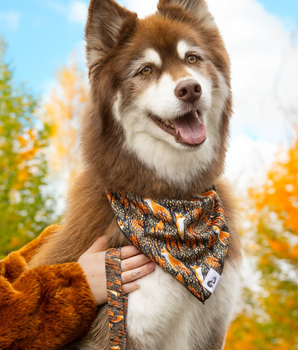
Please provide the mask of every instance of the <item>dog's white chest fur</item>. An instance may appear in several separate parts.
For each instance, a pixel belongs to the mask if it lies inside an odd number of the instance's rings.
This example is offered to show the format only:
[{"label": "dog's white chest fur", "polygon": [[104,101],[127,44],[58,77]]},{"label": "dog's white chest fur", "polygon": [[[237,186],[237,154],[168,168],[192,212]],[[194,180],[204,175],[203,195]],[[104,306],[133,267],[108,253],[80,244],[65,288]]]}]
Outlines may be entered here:
[{"label": "dog's white chest fur", "polygon": [[198,349],[198,345],[205,350],[209,349],[208,345],[213,334],[216,330],[218,320],[220,324],[219,327],[226,330],[235,312],[236,302],[239,298],[240,290],[240,278],[239,271],[228,261],[226,261],[222,277],[213,295],[208,299],[204,305],[199,301],[179,282],[159,267],[157,267],[155,272],[143,278],[140,282],[141,288],[129,295],[127,325],[130,338],[139,345],[141,350],[194,350]]}]

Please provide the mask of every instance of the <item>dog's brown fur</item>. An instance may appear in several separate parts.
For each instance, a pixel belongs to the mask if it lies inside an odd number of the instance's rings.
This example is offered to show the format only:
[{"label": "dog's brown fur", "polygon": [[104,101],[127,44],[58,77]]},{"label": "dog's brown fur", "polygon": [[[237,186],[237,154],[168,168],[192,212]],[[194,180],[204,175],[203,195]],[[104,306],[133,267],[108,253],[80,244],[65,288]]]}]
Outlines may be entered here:
[{"label": "dog's brown fur", "polygon": [[[175,50],[171,46],[181,32],[190,37],[202,47],[216,69],[220,71],[230,88],[230,62],[218,30],[209,26],[210,14],[206,12],[206,6],[203,0],[186,1],[194,15],[179,6],[179,0],[160,0],[158,13],[143,20],[138,20],[136,15],[119,6],[112,0],[93,0],[90,5],[88,22],[86,27],[87,55],[91,63],[89,67],[91,90],[82,131],[82,142],[84,170],[71,187],[68,197],[68,206],[64,223],[61,228],[31,263],[32,267],[44,264],[51,264],[75,261],[86,251],[99,236],[109,235],[109,247],[116,247],[126,245],[127,241],[119,229],[105,194],[105,189],[130,191],[137,195],[159,198],[161,197],[183,199],[189,198],[195,193],[200,193],[216,184],[229,221],[231,235],[229,252],[227,259],[238,265],[241,259],[239,239],[235,228],[235,217],[230,189],[220,177],[223,172],[229,133],[229,122],[232,112],[232,98],[230,94],[222,114],[220,140],[216,158],[211,165],[182,187],[159,177],[133,154],[123,148],[124,134],[122,129],[116,124],[112,115],[111,104],[116,92],[124,81],[128,63],[131,58],[131,50],[136,57],[147,46],[143,39],[150,40],[150,45],[162,51],[165,46],[165,40],[169,40],[166,46],[168,52]],[[95,338],[98,349],[109,349],[107,307],[103,305],[89,337]],[[116,40],[112,32],[99,42],[98,37],[112,30],[106,26],[104,19],[111,16],[111,8],[113,8],[114,14],[123,18],[120,34]],[[135,97],[136,91],[132,85],[128,85],[124,99],[129,104]],[[171,31],[171,39],[165,39],[164,31]],[[97,51],[98,59],[94,60],[92,51]],[[170,73],[174,71],[170,63],[167,67]],[[206,67],[211,75],[214,68]],[[128,349],[136,349],[135,345],[131,344]],[[194,37],[194,32],[201,34]],[[221,349],[216,345],[213,349]],[[223,344],[223,338],[218,342]]]}]

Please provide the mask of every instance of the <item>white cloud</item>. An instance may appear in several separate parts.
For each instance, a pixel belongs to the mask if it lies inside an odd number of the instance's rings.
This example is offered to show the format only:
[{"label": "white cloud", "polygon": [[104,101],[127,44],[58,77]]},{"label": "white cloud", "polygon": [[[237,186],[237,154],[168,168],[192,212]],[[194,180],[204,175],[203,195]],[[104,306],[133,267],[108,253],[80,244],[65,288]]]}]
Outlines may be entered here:
[{"label": "white cloud", "polygon": [[[227,164],[227,173],[233,177],[237,177],[241,185],[257,180],[261,182],[268,167],[274,159],[275,154],[282,143],[287,145],[294,135],[293,121],[290,117],[297,123],[298,111],[297,95],[298,65],[297,61],[298,47],[291,44],[290,36],[280,19],[269,13],[255,0],[228,0],[224,2],[217,0],[208,0],[209,7],[215,18],[221,31],[231,58],[232,66],[232,85],[234,96],[234,114],[232,122],[232,139]],[[292,108],[297,110],[297,115],[286,116],[284,111]]]},{"label": "white cloud", "polygon": [[284,107],[288,106],[296,107],[297,93],[298,66],[297,61],[297,47],[291,47],[290,36],[279,19],[271,14],[267,13],[261,5],[255,0],[227,0],[223,2],[218,0],[208,0],[210,11],[213,13],[224,38],[232,61],[232,84],[235,102],[234,111],[233,130],[237,133],[244,133],[258,139],[262,139],[268,142],[277,142],[284,141],[288,136],[289,126],[281,109],[281,105]]},{"label": "white cloud", "polygon": [[142,18],[146,16],[155,12],[156,12],[157,6],[159,0],[145,0],[147,1],[141,0],[125,0],[123,1],[127,8],[132,11],[137,13],[139,18]]},{"label": "white cloud", "polygon": [[88,11],[88,7],[87,4],[81,1],[73,1],[70,5],[69,15],[69,19],[73,22],[76,22],[85,25],[85,24],[87,20]]},{"label": "white cloud", "polygon": [[[234,115],[232,121],[232,132],[231,147],[228,155],[227,168],[227,174],[243,182],[247,182],[249,178],[255,178],[263,173],[273,160],[278,147],[282,143],[287,144],[294,135],[293,120],[297,125],[298,119],[298,93],[297,89],[298,73],[298,47],[291,42],[289,33],[281,19],[265,11],[264,7],[255,0],[207,0],[211,12],[214,16],[225,41],[232,63],[232,85],[234,97]],[[157,0],[126,0],[127,7],[136,12],[142,17],[156,11]],[[291,111],[296,110],[296,114],[285,116],[285,111]]]},{"label": "white cloud", "polygon": [[13,31],[18,29],[21,16],[20,13],[13,11],[10,11],[6,12],[0,12],[0,21],[2,24],[3,25],[10,30],[14,30]]},{"label": "white cloud", "polygon": [[265,180],[267,170],[274,160],[279,149],[280,145],[277,143],[265,141],[261,139],[255,140],[243,134],[237,134],[231,139],[230,148],[227,157],[227,165],[226,174],[232,183],[237,184],[237,188],[240,190],[244,190],[248,186],[261,185]]},{"label": "white cloud", "polygon": [[88,12],[88,6],[86,2],[77,0],[78,1],[72,1],[67,5],[63,4],[59,1],[55,0],[46,0],[45,5],[51,8],[58,13],[62,14],[66,16],[70,22],[77,23],[84,25],[86,24]]}]

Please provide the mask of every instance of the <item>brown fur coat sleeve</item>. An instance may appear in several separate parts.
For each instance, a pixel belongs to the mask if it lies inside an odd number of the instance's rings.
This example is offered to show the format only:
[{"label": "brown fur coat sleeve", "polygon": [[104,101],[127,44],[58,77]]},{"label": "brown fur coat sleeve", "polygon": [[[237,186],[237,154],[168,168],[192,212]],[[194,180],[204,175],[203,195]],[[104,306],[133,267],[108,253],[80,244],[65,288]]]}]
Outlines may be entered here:
[{"label": "brown fur coat sleeve", "polygon": [[0,349],[42,349],[47,350],[60,348],[71,341],[86,335],[92,322],[96,315],[96,305],[85,277],[79,263],[69,263],[51,266],[42,266],[29,270],[27,264],[45,241],[55,231],[56,227],[52,226],[47,229],[35,240],[17,252],[13,252],[4,260],[0,262]]}]

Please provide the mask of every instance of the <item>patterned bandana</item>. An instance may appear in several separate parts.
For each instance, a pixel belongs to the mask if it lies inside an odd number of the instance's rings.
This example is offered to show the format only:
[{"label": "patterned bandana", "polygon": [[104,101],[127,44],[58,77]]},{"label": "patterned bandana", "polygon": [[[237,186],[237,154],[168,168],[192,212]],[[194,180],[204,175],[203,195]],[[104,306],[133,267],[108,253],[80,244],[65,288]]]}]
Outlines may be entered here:
[{"label": "patterned bandana", "polygon": [[[229,231],[227,219],[220,199],[215,188],[214,189],[197,196],[191,200],[178,200],[142,198],[126,192],[107,192],[107,196],[121,230],[128,240],[150,259],[174,277],[181,283],[196,297],[203,303],[210,297],[218,283],[223,270],[224,260],[228,251],[229,239]],[[126,349],[122,346],[117,347],[114,341],[112,349]],[[106,262],[108,274],[109,266]],[[125,330],[125,316],[123,322]],[[108,313],[113,315],[113,310]],[[112,328],[110,319],[110,329]]]}]

